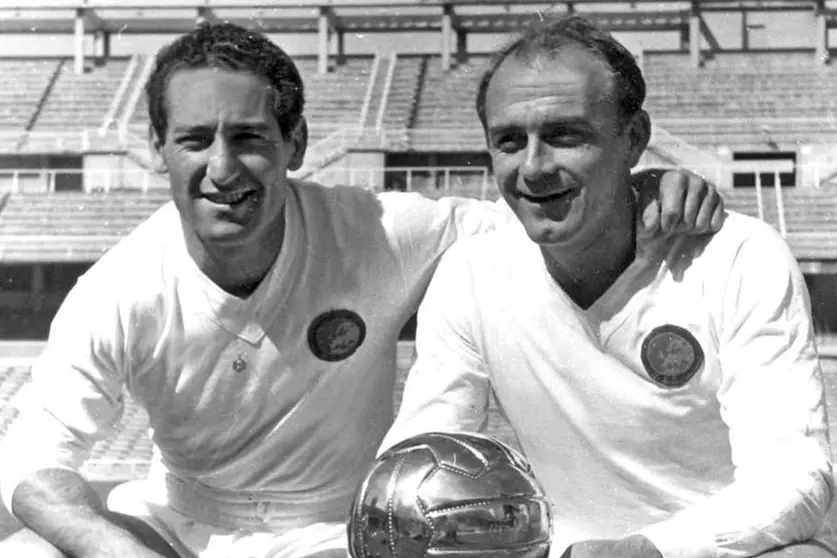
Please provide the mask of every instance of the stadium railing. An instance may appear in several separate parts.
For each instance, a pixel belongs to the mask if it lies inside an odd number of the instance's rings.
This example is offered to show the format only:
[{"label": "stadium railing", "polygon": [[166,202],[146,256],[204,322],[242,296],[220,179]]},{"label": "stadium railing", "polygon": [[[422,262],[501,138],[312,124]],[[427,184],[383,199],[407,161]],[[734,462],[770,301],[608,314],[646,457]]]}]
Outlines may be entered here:
[{"label": "stadium railing", "polygon": [[16,168],[0,169],[0,192],[6,192],[32,194],[50,194],[59,191],[66,192],[128,190],[139,193],[155,189],[151,186],[156,184],[160,177],[147,169],[128,169],[115,167],[107,168],[94,168],[81,169],[39,168]]}]

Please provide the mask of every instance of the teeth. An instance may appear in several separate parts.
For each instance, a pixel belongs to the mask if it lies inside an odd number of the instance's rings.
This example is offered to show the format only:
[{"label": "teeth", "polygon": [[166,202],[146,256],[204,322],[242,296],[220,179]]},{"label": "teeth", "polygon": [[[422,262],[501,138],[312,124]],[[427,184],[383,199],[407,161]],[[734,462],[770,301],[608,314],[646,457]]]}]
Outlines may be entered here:
[{"label": "teeth", "polygon": [[532,196],[531,199],[540,202],[547,201],[560,198],[572,191],[573,190],[567,190],[565,191],[545,196],[541,196],[537,197]]},{"label": "teeth", "polygon": [[204,194],[204,197],[214,203],[221,204],[234,204],[241,201],[251,193],[250,189],[245,191],[225,193]]}]

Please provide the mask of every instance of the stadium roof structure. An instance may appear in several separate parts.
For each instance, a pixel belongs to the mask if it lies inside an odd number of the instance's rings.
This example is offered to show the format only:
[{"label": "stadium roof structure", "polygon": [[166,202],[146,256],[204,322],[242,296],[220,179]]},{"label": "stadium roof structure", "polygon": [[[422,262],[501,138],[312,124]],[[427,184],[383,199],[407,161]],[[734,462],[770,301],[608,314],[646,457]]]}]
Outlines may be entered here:
[{"label": "stadium roof structure", "polygon": [[84,66],[84,36],[93,32],[102,55],[108,56],[110,33],[181,33],[193,28],[198,21],[228,21],[268,33],[309,33],[318,35],[318,70],[326,72],[330,33],[336,34],[338,61],[344,57],[344,33],[439,31],[442,36],[442,65],[450,68],[452,55],[465,56],[467,34],[516,32],[524,29],[545,12],[581,13],[609,31],[680,32],[681,48],[690,50],[693,65],[699,65],[702,38],[712,51],[721,49],[702,16],[704,12],[813,11],[817,22],[816,53],[823,63],[828,57],[827,33],[829,28],[837,27],[837,10],[826,0],[698,0],[666,2],[640,0],[618,3],[607,0],[572,0],[561,2],[548,2],[528,0],[421,0],[411,3],[400,0],[191,0],[47,0],[34,6],[26,0],[0,0],[0,33],[73,33],[76,39],[75,70],[82,73]]}]

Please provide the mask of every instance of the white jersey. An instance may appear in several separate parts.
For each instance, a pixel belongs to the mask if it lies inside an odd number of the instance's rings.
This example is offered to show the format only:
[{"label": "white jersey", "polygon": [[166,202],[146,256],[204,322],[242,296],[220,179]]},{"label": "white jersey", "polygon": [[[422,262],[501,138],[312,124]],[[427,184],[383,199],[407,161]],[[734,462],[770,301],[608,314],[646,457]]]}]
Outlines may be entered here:
[{"label": "white jersey", "polygon": [[458,237],[488,230],[505,214],[501,206],[465,199],[428,200],[415,194],[387,193],[378,195],[358,188],[325,188],[318,185],[292,183],[287,201],[285,237],[280,255],[256,291],[244,301],[228,294],[203,275],[187,252],[178,213],[172,203],[163,207],[96,263],[74,286],[53,322],[47,347],[33,368],[28,404],[6,438],[0,470],[3,503],[8,509],[19,481],[44,468],[77,468],[88,455],[94,442],[112,433],[123,412],[124,388],[147,410],[164,473],[159,478],[173,508],[193,519],[231,528],[252,526],[212,512],[212,502],[245,506],[242,517],[256,518],[277,532],[324,521],[344,522],[352,495],[392,420],[397,335],[417,307],[441,253]]},{"label": "white jersey", "polygon": [[416,343],[417,359],[409,377],[399,415],[382,448],[415,434],[432,430],[475,431],[484,427],[491,388],[554,506],[553,556],[559,556],[573,542],[644,533],[667,558],[749,556],[820,533],[834,493],[822,379],[817,358],[805,283],[787,246],[769,226],[750,218],[730,213],[721,231],[713,236],[684,238],[672,243],[666,261],[656,268],[632,265],[592,307],[582,311],[549,275],[539,249],[517,224],[457,244],[443,257],[420,310]]}]

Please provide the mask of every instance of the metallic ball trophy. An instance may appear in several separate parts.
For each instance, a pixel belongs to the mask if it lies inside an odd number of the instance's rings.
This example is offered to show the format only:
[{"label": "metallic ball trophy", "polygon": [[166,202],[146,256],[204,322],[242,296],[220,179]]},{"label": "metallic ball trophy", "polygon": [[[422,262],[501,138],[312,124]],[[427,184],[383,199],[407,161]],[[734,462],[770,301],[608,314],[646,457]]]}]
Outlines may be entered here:
[{"label": "metallic ball trophy", "polygon": [[550,506],[527,461],[516,451],[495,439],[483,435],[455,433],[427,433],[408,439],[391,448],[378,459],[361,483],[352,505],[348,527],[349,549],[352,558],[421,558],[425,556],[467,558],[546,558],[549,551],[552,522]]}]

